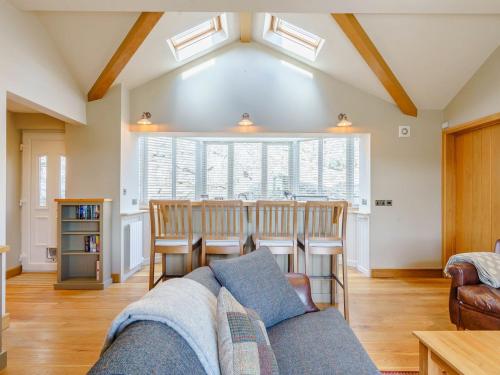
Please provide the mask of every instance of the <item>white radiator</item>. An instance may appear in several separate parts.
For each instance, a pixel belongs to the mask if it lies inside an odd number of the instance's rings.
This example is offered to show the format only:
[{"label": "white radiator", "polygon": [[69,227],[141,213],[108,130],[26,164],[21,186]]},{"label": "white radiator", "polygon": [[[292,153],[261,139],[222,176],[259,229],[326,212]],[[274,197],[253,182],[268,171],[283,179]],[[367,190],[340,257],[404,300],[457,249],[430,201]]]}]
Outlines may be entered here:
[{"label": "white radiator", "polygon": [[143,225],[142,221],[131,222],[128,226],[128,237],[129,263],[129,269],[132,269],[140,265],[143,261]]}]

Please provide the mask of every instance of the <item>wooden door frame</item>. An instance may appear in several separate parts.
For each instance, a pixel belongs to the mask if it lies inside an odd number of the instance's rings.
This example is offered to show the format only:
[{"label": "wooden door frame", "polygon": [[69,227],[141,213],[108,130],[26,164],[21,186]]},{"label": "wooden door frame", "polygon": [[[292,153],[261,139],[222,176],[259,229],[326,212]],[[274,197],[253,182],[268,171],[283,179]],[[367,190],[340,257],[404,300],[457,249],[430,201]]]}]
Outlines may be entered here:
[{"label": "wooden door frame", "polygon": [[451,255],[453,255],[452,251],[455,246],[455,194],[456,187],[455,174],[455,142],[456,136],[479,129],[500,124],[500,112],[474,120],[449,128],[443,130],[442,135],[442,265],[444,270],[447,261]]}]

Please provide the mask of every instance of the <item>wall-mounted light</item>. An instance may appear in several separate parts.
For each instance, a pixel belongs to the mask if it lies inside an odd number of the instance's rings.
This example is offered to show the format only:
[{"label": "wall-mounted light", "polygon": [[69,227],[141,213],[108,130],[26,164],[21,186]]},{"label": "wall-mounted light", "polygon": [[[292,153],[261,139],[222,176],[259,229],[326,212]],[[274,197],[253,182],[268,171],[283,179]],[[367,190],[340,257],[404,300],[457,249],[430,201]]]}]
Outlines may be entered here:
[{"label": "wall-mounted light", "polygon": [[337,127],[348,127],[352,126],[352,122],[349,121],[347,115],[344,113],[340,113],[338,116],[339,122],[337,123]]},{"label": "wall-mounted light", "polygon": [[249,126],[253,125],[253,123],[250,119],[250,115],[247,113],[243,113],[241,119],[238,123],[238,125],[243,126]]},{"label": "wall-mounted light", "polygon": [[151,117],[151,113],[149,112],[143,112],[141,117],[142,118],[137,121],[137,124],[142,125],[150,125],[153,123],[150,121]]}]

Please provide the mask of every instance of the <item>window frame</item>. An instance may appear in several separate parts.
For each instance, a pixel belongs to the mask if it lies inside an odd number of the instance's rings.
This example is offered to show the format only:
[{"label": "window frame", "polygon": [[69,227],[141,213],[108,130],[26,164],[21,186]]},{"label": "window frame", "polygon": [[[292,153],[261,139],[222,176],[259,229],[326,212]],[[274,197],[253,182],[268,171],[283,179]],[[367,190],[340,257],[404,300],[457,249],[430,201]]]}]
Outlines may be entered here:
[{"label": "window frame", "polygon": [[[216,45],[227,40],[229,36],[228,31],[227,17],[225,13],[221,13],[197,25],[175,35],[166,40],[171,51],[175,58],[178,62],[186,60],[209,50]],[[209,24],[209,28],[198,30],[207,23]],[[207,41],[206,45],[201,45],[206,41]]]},{"label": "window frame", "polygon": [[[270,26],[271,30],[279,35],[303,46],[313,51],[317,50],[321,44],[322,38],[301,28],[286,21],[272,14]],[[308,41],[307,38],[312,40],[316,39],[315,42]]]},{"label": "window frame", "polygon": [[263,37],[263,39],[277,47],[285,50],[293,54],[311,61],[315,61],[321,49],[325,42],[325,39],[315,34],[272,14],[266,13],[265,15]]}]

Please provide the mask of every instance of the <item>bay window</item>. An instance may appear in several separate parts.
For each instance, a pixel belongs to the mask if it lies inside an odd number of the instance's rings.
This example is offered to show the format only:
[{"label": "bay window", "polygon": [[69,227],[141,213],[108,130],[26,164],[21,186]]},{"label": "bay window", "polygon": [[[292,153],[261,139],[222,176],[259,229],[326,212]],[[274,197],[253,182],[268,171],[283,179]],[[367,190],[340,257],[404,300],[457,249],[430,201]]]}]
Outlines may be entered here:
[{"label": "bay window", "polygon": [[141,170],[140,168],[141,201],[145,206],[150,199],[198,199],[202,197],[230,199],[283,199],[286,193],[313,199],[317,197],[327,197],[331,199],[347,199],[355,206],[366,200],[361,198],[362,184],[368,185],[367,179],[360,175],[360,157],[367,159],[361,147],[363,136],[352,135],[309,138],[243,138],[175,137],[150,135],[140,137]]}]

